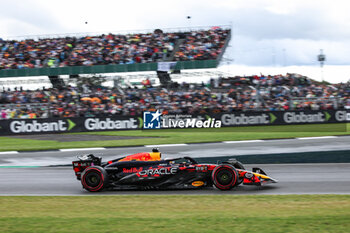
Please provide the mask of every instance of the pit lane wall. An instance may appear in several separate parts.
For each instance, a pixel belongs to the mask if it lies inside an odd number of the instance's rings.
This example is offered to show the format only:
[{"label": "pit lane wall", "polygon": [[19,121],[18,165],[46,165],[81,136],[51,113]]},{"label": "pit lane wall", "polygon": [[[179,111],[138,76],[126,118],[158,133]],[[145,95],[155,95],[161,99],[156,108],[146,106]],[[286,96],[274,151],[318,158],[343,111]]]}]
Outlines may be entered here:
[{"label": "pit lane wall", "polygon": [[[141,116],[118,116],[114,117],[100,117],[78,118],[57,118],[35,119],[24,119],[0,120],[0,135],[38,134],[57,133],[84,132],[123,130],[135,130],[143,128],[143,120]],[[221,127],[244,126],[275,125],[311,124],[334,123],[345,123],[350,122],[350,110],[322,110],[318,111],[283,111],[261,112],[244,112],[224,113],[197,115],[191,117],[203,120],[213,119],[222,121]],[[346,131],[346,126],[343,130]]]}]

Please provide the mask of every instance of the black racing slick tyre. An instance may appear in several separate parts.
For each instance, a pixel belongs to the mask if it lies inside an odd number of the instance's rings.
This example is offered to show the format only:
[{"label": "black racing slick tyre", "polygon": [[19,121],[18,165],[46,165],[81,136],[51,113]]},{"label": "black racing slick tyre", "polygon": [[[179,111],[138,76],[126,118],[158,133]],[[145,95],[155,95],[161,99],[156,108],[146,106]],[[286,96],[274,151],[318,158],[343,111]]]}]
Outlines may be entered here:
[{"label": "black racing slick tyre", "polygon": [[231,165],[225,164],[223,164],[218,166],[213,170],[212,175],[212,180],[215,187],[221,190],[229,190],[233,188],[236,184],[238,180],[238,173],[236,169]]},{"label": "black racing slick tyre", "polygon": [[97,166],[92,166],[87,168],[86,168],[82,174],[81,179],[81,181],[83,188],[91,192],[95,192],[100,191],[106,187],[108,183],[108,177],[107,173],[104,168]]}]

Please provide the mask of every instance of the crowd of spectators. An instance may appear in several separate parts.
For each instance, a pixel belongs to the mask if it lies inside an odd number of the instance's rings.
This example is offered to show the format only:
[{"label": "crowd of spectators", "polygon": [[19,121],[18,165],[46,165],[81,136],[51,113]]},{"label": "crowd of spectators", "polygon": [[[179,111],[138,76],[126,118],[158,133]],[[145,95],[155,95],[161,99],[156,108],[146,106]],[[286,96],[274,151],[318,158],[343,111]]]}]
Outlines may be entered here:
[{"label": "crowd of spectators", "polygon": [[[163,33],[160,29],[156,30],[152,33],[145,33],[121,35],[112,34],[92,36],[76,37],[50,38],[34,40],[35,39],[17,40],[2,40],[0,37],[0,69],[18,69],[31,68],[54,67],[77,66],[105,65],[112,64],[126,64],[156,62],[159,61],[216,59],[220,53],[230,30],[221,29],[220,27],[215,27],[208,30],[202,30],[189,32],[169,33]],[[173,51],[180,38],[183,44],[179,44],[179,52]],[[171,57],[174,52],[176,52],[175,56]]]},{"label": "crowd of spectators", "polygon": [[212,79],[209,83],[196,84],[181,83],[176,89],[153,87],[148,85],[143,88],[131,88],[121,89],[98,86],[90,86],[86,84],[81,88],[70,86],[60,90],[52,88],[33,91],[27,91],[20,89],[13,91],[3,90],[0,94],[1,119],[24,118],[69,117],[99,117],[127,115],[141,115],[144,110],[160,110],[164,113],[193,114],[200,114],[243,111],[271,111],[337,109],[350,109],[350,83],[328,85],[316,82],[302,76],[291,74],[286,75],[239,77]]},{"label": "crowd of spectators", "polygon": [[236,99],[240,99],[240,110],[246,110],[280,111],[291,110],[303,110],[338,109],[345,108],[350,109],[350,83],[329,85],[322,83],[316,82],[304,76],[296,74],[287,74],[285,75],[260,75],[240,77],[222,78],[215,80],[211,80],[211,85],[223,89],[230,90],[238,95]]},{"label": "crowd of spectators", "polygon": [[175,54],[175,60],[179,60],[183,61],[190,60],[205,60],[216,59],[221,52],[224,45],[226,39],[229,35],[230,31],[228,30],[220,30],[217,27],[216,30],[200,31],[194,31],[188,34],[184,42],[179,46],[179,50]]}]

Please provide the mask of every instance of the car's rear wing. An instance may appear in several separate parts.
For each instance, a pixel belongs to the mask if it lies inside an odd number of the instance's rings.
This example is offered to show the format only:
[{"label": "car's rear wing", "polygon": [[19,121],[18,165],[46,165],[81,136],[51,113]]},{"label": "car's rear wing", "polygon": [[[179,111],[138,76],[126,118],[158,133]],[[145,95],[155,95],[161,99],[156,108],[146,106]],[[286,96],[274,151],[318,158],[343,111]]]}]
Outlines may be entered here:
[{"label": "car's rear wing", "polygon": [[101,166],[101,157],[97,157],[92,154],[89,154],[85,155],[77,156],[78,160],[72,162],[73,168],[73,169],[78,180],[80,180],[82,172],[87,168],[91,166]]}]

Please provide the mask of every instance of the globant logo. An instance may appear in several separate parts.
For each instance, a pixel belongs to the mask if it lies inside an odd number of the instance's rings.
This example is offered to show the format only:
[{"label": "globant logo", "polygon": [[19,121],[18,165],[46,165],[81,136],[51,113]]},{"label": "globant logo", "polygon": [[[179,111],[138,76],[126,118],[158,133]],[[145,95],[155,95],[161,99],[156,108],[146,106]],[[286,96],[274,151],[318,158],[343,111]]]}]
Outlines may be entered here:
[{"label": "globant logo", "polygon": [[11,132],[16,133],[28,133],[37,132],[35,133],[44,132],[60,132],[70,130],[75,126],[75,123],[67,119],[68,123],[64,120],[60,120],[53,122],[39,122],[36,120],[31,121],[33,122],[27,122],[23,120],[15,120],[17,121],[12,121],[10,124],[10,128]]},{"label": "globant logo", "polygon": [[269,119],[269,115],[265,114],[265,113],[257,115],[247,115],[243,113],[240,114],[224,114],[220,117],[222,121],[225,126],[240,125],[249,125],[268,124],[273,123],[276,119],[275,115],[271,114]]},{"label": "globant logo", "polygon": [[323,122],[328,121],[330,117],[330,114],[326,112],[325,113],[319,112],[315,114],[307,114],[303,112],[298,113],[292,112],[286,112],[285,114],[284,112],[283,118],[286,123],[306,123]]},{"label": "globant logo", "polygon": [[125,120],[113,120],[109,118],[107,118],[104,120],[97,118],[89,118],[85,120],[84,125],[87,130],[92,130],[90,131],[97,130],[106,130],[125,129],[135,129],[138,127],[136,119],[132,118]]},{"label": "globant logo", "polygon": [[220,128],[222,124],[221,120],[217,120],[214,118],[210,118],[208,115],[206,120],[203,116],[193,117],[190,115],[162,115],[158,110],[155,112],[144,112],[143,117],[144,125],[143,129],[149,129],[172,128]]},{"label": "globant logo", "polygon": [[337,111],[335,114],[335,116],[336,120],[341,122],[344,121],[350,122],[350,113],[346,111]]}]

